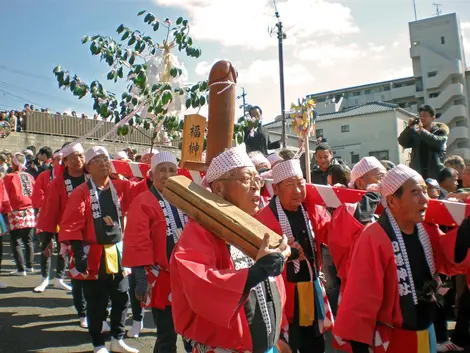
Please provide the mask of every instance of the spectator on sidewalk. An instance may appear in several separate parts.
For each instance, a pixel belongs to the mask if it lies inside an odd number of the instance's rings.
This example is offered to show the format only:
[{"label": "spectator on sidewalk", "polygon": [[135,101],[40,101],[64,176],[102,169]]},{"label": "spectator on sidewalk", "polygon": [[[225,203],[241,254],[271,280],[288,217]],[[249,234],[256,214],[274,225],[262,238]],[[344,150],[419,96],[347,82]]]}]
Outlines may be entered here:
[{"label": "spectator on sidewalk", "polygon": [[455,169],[458,173],[458,189],[462,188],[463,186],[463,181],[462,183],[463,176],[463,172],[466,166],[463,158],[457,155],[452,155],[445,159],[444,166],[446,167]]},{"label": "spectator on sidewalk", "polygon": [[398,138],[399,143],[404,149],[411,148],[411,167],[422,175],[423,179],[432,178],[437,179],[440,171],[444,168],[444,164],[447,140],[449,132],[449,128],[445,124],[436,122],[436,112],[430,105],[425,105],[419,108],[419,118],[410,118],[407,126],[402,132]]}]

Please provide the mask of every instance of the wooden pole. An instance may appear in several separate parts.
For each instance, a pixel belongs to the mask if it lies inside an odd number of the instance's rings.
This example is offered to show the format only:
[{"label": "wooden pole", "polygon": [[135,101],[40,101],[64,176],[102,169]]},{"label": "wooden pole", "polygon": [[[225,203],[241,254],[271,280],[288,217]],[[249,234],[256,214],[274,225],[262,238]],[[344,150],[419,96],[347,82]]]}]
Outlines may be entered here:
[{"label": "wooden pole", "polygon": [[313,124],[312,131],[311,131],[306,135],[304,150],[305,148],[305,159],[306,179],[307,183],[311,183],[311,179],[310,160],[310,135],[311,133],[314,137],[316,135],[316,131],[315,124]]}]

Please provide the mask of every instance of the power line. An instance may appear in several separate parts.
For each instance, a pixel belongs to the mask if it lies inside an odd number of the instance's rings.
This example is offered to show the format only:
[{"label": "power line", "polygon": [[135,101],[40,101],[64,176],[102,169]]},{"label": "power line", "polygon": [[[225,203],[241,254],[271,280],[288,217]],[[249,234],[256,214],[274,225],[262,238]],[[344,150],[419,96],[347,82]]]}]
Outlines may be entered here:
[{"label": "power line", "polygon": [[42,76],[44,75],[39,75],[35,73],[28,72],[23,70],[12,68],[5,65],[0,65],[0,70],[9,71],[7,72],[23,75],[31,78],[32,77],[39,79],[50,81],[52,77]]},{"label": "power line", "polygon": [[[11,93],[3,90],[4,89],[0,89],[0,92],[3,92],[4,95],[8,95],[13,97],[25,101],[23,102],[28,102],[34,105],[36,105],[43,108],[47,108],[47,107],[42,105],[42,104],[35,102],[32,101],[28,99]],[[48,108],[51,110],[55,111],[54,109]]]},{"label": "power line", "polygon": [[29,89],[22,87],[13,85],[13,84],[3,81],[0,80],[0,87],[13,90],[22,93],[33,95],[46,97],[52,99],[59,100],[68,104],[72,104],[75,106],[80,106],[89,108],[90,106],[86,104],[83,103],[73,102],[69,100],[54,96],[43,93]]}]

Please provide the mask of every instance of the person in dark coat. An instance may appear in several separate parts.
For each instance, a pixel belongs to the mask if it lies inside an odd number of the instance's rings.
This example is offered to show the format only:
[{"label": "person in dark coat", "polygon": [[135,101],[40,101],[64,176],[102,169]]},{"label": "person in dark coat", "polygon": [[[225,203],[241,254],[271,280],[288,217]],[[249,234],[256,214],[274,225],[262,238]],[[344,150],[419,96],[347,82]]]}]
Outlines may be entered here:
[{"label": "person in dark coat", "polygon": [[437,179],[440,171],[444,168],[444,163],[446,151],[446,147],[449,132],[449,128],[445,124],[435,122],[436,116],[435,110],[430,105],[425,105],[419,108],[419,118],[410,118],[408,125],[402,132],[398,138],[399,144],[404,148],[411,148],[411,167],[423,176],[424,180],[428,178]]},{"label": "person in dark coat", "polygon": [[313,184],[328,185],[328,175],[331,167],[335,165],[342,164],[348,169],[347,165],[341,160],[334,158],[334,154],[330,145],[326,143],[320,143],[315,150],[315,159],[316,163],[313,167],[311,173],[311,183]]},{"label": "person in dark coat", "polygon": [[255,127],[246,126],[244,133],[245,133],[244,142],[246,146],[246,152],[258,151],[262,152],[265,156],[268,154],[268,150],[278,149],[281,145],[279,141],[272,142],[269,137],[268,130],[261,125],[262,116],[262,112],[261,108],[257,106],[253,106],[249,111],[250,116],[255,124],[254,123]]}]

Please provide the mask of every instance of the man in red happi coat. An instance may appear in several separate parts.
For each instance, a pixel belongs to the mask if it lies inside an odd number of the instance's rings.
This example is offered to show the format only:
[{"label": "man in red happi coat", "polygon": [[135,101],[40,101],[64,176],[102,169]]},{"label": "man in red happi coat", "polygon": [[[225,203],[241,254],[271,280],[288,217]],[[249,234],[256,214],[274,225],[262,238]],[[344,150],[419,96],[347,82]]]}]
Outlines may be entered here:
[{"label": "man in red happi coat", "polygon": [[[230,245],[191,219],[186,226],[175,248],[170,262],[172,307],[175,331],[190,341],[195,352],[261,352],[290,351],[281,334],[285,293],[281,272],[290,253],[285,236],[279,248],[269,250],[266,236],[255,260],[249,258],[234,246]],[[209,166],[203,183],[211,188],[212,192],[222,197],[248,214],[254,214],[258,208],[262,181],[246,152],[238,146],[227,150],[213,159]]]},{"label": "man in red happi coat", "polygon": [[284,234],[288,237],[290,245],[299,251],[300,256],[289,260],[283,275],[287,293],[286,314],[289,321],[289,343],[293,351],[302,353],[313,352],[325,352],[325,346],[323,333],[333,325],[333,318],[321,277],[321,258],[320,245],[327,242],[327,231],[331,218],[323,206],[305,204],[306,192],[306,185],[299,159],[292,159],[277,163],[272,171],[274,196],[266,207],[254,217],[278,234]]},{"label": "man in red happi coat", "polygon": [[[380,195],[378,192],[378,185],[386,173],[385,168],[380,161],[373,157],[369,156],[361,159],[352,169],[351,174],[350,188],[367,191],[358,203],[350,204],[346,204],[342,205],[335,210],[331,216],[332,220],[330,228],[328,232],[328,245],[333,262],[336,267],[341,283],[338,303],[340,299],[346,285],[348,270],[349,272],[351,253],[358,236],[360,235],[366,225],[375,222],[378,218],[378,210],[383,209],[380,203]],[[335,305],[333,309],[335,315],[337,309]]]},{"label": "man in red happi coat", "polygon": [[380,191],[387,203],[387,207],[376,223],[367,226],[358,238],[352,255],[346,288],[341,302],[333,331],[336,340],[346,348],[349,342],[354,353],[367,353],[372,346],[374,352],[403,353],[435,353],[437,349],[433,324],[437,307],[437,300],[443,288],[438,273],[452,275],[460,272],[470,266],[470,258],[467,254],[470,243],[468,228],[469,219],[465,219],[459,228],[443,234],[436,225],[423,223],[428,204],[427,187],[421,176],[415,171],[405,165],[399,165],[387,173],[381,182]]},{"label": "man in red happi coat", "polygon": [[[85,179],[85,172],[84,168],[85,162],[84,151],[83,146],[79,143],[69,143],[64,145],[60,152],[63,159],[64,168],[60,168],[60,172],[52,181],[47,189],[47,194],[42,205],[37,224],[37,232],[40,236],[42,242],[41,265],[42,278],[40,283],[34,290],[34,292],[43,292],[49,284],[49,277],[52,252],[52,240],[54,236],[59,244],[57,235],[60,221],[69,197],[73,190],[83,183]],[[79,323],[82,328],[87,328],[86,311],[86,303],[83,292],[82,282],[71,278],[73,303],[79,318]],[[64,281],[65,261],[64,257],[66,252],[65,245],[61,244],[61,250],[57,261],[55,286],[68,290],[68,286]]]},{"label": "man in red happi coat", "polygon": [[46,196],[48,187],[52,182],[54,178],[60,175],[63,170],[61,164],[62,158],[62,154],[59,150],[55,151],[49,167],[38,175],[36,179],[32,197],[33,205],[34,209],[40,209]]},{"label": "man in red happi coat", "polygon": [[138,300],[146,306],[151,308],[157,331],[157,339],[155,345],[154,352],[165,353],[172,353],[176,352],[177,335],[174,328],[170,297],[170,269],[169,262],[173,249],[179,238],[187,221],[187,216],[167,201],[163,195],[163,189],[168,178],[177,175],[177,158],[172,152],[164,151],[152,156],[150,173],[153,183],[150,189],[140,194],[130,205],[125,233],[123,249],[123,266],[132,268],[132,274],[136,283],[135,294]]},{"label": "man in red happi coat", "polygon": [[[33,241],[33,229],[36,224],[36,218],[32,202],[32,195],[35,182],[33,177],[24,171],[25,169],[26,157],[20,153],[15,153],[12,159],[12,173],[6,174],[3,180],[6,192],[10,201],[11,210],[8,213],[8,221],[10,232],[10,239],[11,249],[14,257],[17,270],[9,274],[22,277],[28,272],[33,272],[33,262],[34,258]],[[25,248],[26,262],[24,258],[21,241]]]},{"label": "man in red happi coat", "polygon": [[[3,242],[1,238],[8,230],[7,222],[5,222],[4,213],[5,215],[12,210],[10,204],[4,185],[3,179],[4,178],[0,177],[0,273],[1,271],[1,267],[3,251]],[[0,289],[7,288],[7,285],[3,282],[0,281]]]},{"label": "man in red happi coat", "polygon": [[83,289],[87,303],[87,312],[88,330],[91,336],[95,353],[107,353],[104,337],[102,333],[102,324],[106,317],[108,304],[111,300],[111,352],[138,352],[138,350],[128,346],[123,340],[125,332],[125,321],[127,316],[128,296],[128,280],[121,261],[122,257],[123,218],[127,210],[126,197],[130,183],[126,180],[111,180],[109,176],[111,172],[111,162],[107,150],[103,147],[95,146],[85,152],[86,167],[90,176],[70,194],[60,224],[59,241],[71,245],[73,254],[70,266],[70,276],[83,282]]}]

